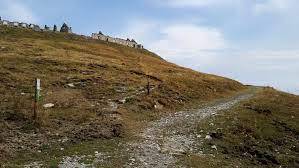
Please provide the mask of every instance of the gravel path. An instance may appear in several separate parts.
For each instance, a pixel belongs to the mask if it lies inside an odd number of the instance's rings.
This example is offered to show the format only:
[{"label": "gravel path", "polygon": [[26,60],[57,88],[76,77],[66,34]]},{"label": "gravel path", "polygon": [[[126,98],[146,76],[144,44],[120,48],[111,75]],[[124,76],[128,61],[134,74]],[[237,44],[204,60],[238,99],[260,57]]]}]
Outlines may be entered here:
[{"label": "gravel path", "polygon": [[[238,96],[232,99],[196,110],[190,111],[182,111],[166,117],[164,117],[157,121],[151,122],[147,128],[141,132],[138,136],[139,137],[137,141],[128,144],[128,150],[131,157],[130,162],[125,166],[128,167],[160,168],[173,167],[183,167],[176,165],[177,161],[176,156],[184,154],[187,152],[201,152],[195,148],[194,142],[200,138],[202,138],[201,135],[194,135],[190,134],[190,130],[194,130],[198,122],[199,121],[207,117],[212,115],[216,115],[220,110],[226,110],[230,108],[239,102],[243,100],[248,99],[254,95],[252,94],[243,94],[245,95]],[[210,138],[209,135],[204,135],[206,139]]]},{"label": "gravel path", "polygon": [[[185,167],[183,166],[179,166],[177,156],[183,155],[189,153],[202,155],[202,153],[195,143],[201,142],[202,140],[212,138],[208,135],[201,135],[194,133],[198,122],[207,117],[215,115],[220,111],[229,109],[241,101],[248,99],[254,95],[252,94],[244,94],[234,98],[224,101],[205,106],[205,107],[195,110],[185,111],[181,111],[168,116],[163,117],[156,121],[150,122],[146,128],[136,135],[137,137],[135,141],[124,144],[119,144],[123,147],[124,155],[129,155],[129,159],[127,163],[124,167],[131,168],[169,168]],[[80,163],[80,160],[88,156],[80,156],[64,157],[63,161],[61,161],[58,167],[63,168],[75,167],[82,168],[89,168],[98,167],[94,165],[101,165],[104,163],[109,162],[109,157],[100,153],[96,152],[94,157],[90,154],[90,158],[95,158],[91,164],[86,164]],[[35,167],[37,168],[42,167],[42,164],[38,162],[33,163],[24,167]]]}]

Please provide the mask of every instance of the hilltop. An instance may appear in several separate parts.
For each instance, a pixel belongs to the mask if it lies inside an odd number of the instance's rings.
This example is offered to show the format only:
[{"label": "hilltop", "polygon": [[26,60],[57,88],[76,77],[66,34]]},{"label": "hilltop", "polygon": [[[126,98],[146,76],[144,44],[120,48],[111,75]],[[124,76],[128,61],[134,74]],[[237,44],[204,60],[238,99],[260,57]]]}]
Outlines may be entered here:
[{"label": "hilltop", "polygon": [[[0,159],[14,158],[17,151],[30,152],[36,152],[56,146],[64,146],[63,140],[67,143],[75,143],[101,138],[124,137],[135,129],[143,126],[143,122],[152,120],[163,114],[209,101],[214,99],[228,96],[246,88],[239,82],[222,77],[198,72],[169,63],[157,55],[144,49],[136,49],[103,41],[88,39],[78,35],[52,32],[38,32],[24,29],[1,26],[0,31],[0,94],[0,106],[1,152]],[[42,99],[39,103],[38,121],[32,122],[32,105],[34,90],[34,78],[41,78],[42,93]],[[148,81],[151,88],[150,95],[146,95]],[[49,103],[54,104],[53,108],[46,108],[42,106]]]}]

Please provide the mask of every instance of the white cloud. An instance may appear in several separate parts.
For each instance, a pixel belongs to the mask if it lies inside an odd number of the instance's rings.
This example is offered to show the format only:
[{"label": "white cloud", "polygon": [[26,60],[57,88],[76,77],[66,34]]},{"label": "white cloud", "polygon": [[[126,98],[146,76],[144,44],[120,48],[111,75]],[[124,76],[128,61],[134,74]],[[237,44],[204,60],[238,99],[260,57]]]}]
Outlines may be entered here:
[{"label": "white cloud", "polygon": [[205,65],[213,62],[214,50],[221,50],[227,48],[227,43],[224,38],[220,30],[214,28],[196,25],[194,24],[176,24],[164,25],[163,23],[139,21],[134,22],[129,24],[127,30],[119,35],[124,38],[127,37],[135,38],[138,41],[142,42],[145,46],[147,48],[155,52],[170,61],[175,62],[178,60],[191,59],[196,59],[196,61],[193,61],[193,65]]},{"label": "white cloud", "polygon": [[207,50],[220,50],[225,48],[227,44],[226,43],[221,32],[217,29],[189,24],[178,24],[172,25],[160,29],[161,38],[149,44],[149,48],[168,59],[172,61],[176,61],[178,59],[194,59],[193,64],[198,64],[202,65],[211,63],[213,59],[212,54],[214,52],[207,52]]},{"label": "white cloud", "polygon": [[125,29],[122,30],[124,31],[117,34],[115,35],[125,39],[128,38],[133,38],[138,41],[138,40],[142,40],[142,42],[147,44],[151,42],[149,41],[152,41],[154,37],[153,35],[156,35],[157,31],[158,30],[154,30],[159,27],[158,23],[153,21],[144,21],[138,20],[134,21],[128,22],[128,25],[126,25]]},{"label": "white cloud", "polygon": [[298,89],[299,57],[299,50],[284,50],[272,49],[256,50],[236,49],[237,44],[230,41],[226,40],[221,30],[215,28],[193,24],[168,24],[160,22],[148,21],[143,20],[129,23],[126,32],[121,33],[123,37],[131,37],[136,39],[145,45],[145,47],[157,53],[164,58],[174,63],[200,71],[229,77],[245,83],[257,85],[270,85],[288,92],[296,93]]},{"label": "white cloud", "polygon": [[172,7],[178,8],[191,7],[203,7],[213,5],[223,5],[235,3],[241,1],[239,0],[153,0],[157,3],[161,5],[166,5]]},{"label": "white cloud", "polygon": [[35,23],[39,20],[37,18],[29,8],[24,4],[20,1],[16,0],[2,0],[4,1],[0,1],[0,15],[4,18],[2,19],[6,19],[23,22]]}]

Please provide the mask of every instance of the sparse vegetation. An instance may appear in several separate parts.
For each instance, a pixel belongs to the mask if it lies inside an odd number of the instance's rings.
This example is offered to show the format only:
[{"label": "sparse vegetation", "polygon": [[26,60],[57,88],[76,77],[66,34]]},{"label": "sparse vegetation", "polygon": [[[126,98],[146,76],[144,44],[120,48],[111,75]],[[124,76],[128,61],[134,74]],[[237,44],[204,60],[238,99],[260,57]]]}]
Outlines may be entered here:
[{"label": "sparse vegetation", "polygon": [[[204,135],[211,135],[212,139],[203,141],[203,143],[198,142],[199,149],[200,147],[204,155],[192,155],[183,159],[184,163],[192,167],[199,167],[204,164],[204,167],[231,167],[235,166],[242,167],[299,167],[299,138],[299,129],[298,125],[299,121],[299,97],[294,95],[283,93],[270,88],[265,88],[259,92],[255,98],[243,103],[231,110],[225,111],[198,124],[197,134]],[[214,144],[217,150],[211,148]]]},{"label": "sparse vegetation", "polygon": [[[9,162],[17,157],[23,161],[51,155],[51,153],[43,153],[49,149],[56,149],[66,145],[72,146],[82,142],[88,142],[98,139],[112,139],[122,137],[124,138],[133,133],[135,129],[142,127],[145,121],[153,120],[162,114],[180,109],[190,105],[206,102],[213,99],[227,96],[246,88],[241,83],[225,78],[201,73],[169,63],[147,50],[140,50],[105,42],[88,39],[80,36],[54,32],[36,32],[24,29],[9,28],[4,26],[0,26],[0,133],[0,159],[2,163]],[[32,105],[34,90],[34,78],[41,78],[42,94],[42,99],[39,105],[38,123],[32,124]],[[146,96],[147,76],[149,74],[149,81],[152,88],[150,96]],[[53,102],[54,107],[45,109],[42,105]],[[67,136],[67,142],[61,143],[60,140]],[[18,156],[19,151],[27,155]],[[160,108],[154,108],[158,101]]]}]

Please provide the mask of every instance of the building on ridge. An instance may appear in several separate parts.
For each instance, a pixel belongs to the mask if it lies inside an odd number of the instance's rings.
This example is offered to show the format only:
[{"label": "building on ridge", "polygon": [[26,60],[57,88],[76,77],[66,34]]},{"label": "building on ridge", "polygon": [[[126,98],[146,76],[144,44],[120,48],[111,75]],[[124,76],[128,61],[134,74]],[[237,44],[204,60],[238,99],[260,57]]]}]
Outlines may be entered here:
[{"label": "building on ridge", "polygon": [[60,32],[68,33],[72,33],[72,28],[70,27],[65,23],[63,23],[62,28],[61,26]]},{"label": "building on ridge", "polygon": [[105,35],[100,31],[98,32],[100,33],[92,33],[91,37],[93,38],[91,39],[95,39],[104,41],[118,44],[130,47],[139,49],[143,49],[143,46],[142,45],[137,43],[134,39],[131,40],[127,38],[128,39],[115,38]]}]

